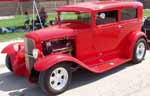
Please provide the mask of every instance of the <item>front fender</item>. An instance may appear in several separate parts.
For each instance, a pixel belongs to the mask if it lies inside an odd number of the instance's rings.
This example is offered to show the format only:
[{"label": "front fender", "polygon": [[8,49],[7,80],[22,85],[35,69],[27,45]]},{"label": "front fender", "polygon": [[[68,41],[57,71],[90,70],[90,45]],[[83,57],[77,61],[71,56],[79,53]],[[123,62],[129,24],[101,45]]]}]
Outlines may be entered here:
[{"label": "front fender", "polygon": [[[1,51],[1,53],[8,54],[10,57],[12,63],[14,63],[14,62],[16,58],[17,52],[14,50],[13,45],[17,43],[12,43],[8,45]],[[20,46],[24,46],[24,43],[22,42],[17,42]]]},{"label": "front fender", "polygon": [[[5,53],[10,55],[15,53],[15,51],[13,47],[14,44],[16,44],[16,43],[12,43],[8,45],[1,51],[1,53]],[[17,42],[20,46],[24,46],[24,43],[22,42]]]},{"label": "front fender", "polygon": [[45,56],[47,57],[37,60],[37,61],[34,65],[34,69],[37,71],[44,71],[50,68],[56,64],[67,61],[72,62],[78,64],[82,67],[84,68],[93,71],[89,68],[88,67],[88,66],[79,60],[69,55],[63,54],[52,54],[54,55]]},{"label": "front fender", "polygon": [[9,55],[10,57],[11,62],[13,71],[15,74],[22,76],[27,76],[28,75],[28,71],[27,71],[25,63],[24,48],[24,43],[22,42],[16,42],[19,44],[20,48],[21,49],[17,52],[14,50],[13,45],[17,43],[14,43],[10,44],[3,49],[1,53],[4,53]]}]

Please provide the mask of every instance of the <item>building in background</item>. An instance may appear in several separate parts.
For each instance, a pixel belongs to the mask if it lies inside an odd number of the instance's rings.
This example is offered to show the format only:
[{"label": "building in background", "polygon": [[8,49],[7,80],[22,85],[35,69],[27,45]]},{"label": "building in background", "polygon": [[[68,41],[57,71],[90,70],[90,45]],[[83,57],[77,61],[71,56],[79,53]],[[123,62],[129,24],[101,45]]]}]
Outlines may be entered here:
[{"label": "building in background", "polygon": [[150,0],[139,0],[143,2],[145,8],[150,8]]},{"label": "building in background", "polygon": [[[6,2],[0,3],[0,16],[5,16],[12,15],[21,14],[25,11],[29,11],[27,12],[32,13],[32,3],[31,1],[29,2],[21,2],[23,3],[15,2]],[[93,1],[101,1],[99,0],[36,0],[38,4],[38,8],[43,7],[45,7],[47,12],[54,12],[57,7],[69,4],[72,4],[80,2]],[[143,2],[143,3],[145,7],[146,8],[150,8],[150,0],[139,0],[137,1]],[[132,0],[127,0],[128,1],[134,1]],[[124,0],[122,0],[124,1],[126,1]]]},{"label": "building in background", "polygon": [[[25,12],[23,11],[29,11],[27,12],[32,13],[32,1],[28,1],[30,2],[0,2],[0,16],[5,16],[12,15],[21,14]],[[43,7],[45,7],[47,11],[48,12],[50,12],[54,11],[57,7],[69,4],[72,4],[80,2],[89,1],[98,1],[96,0],[36,0],[38,5],[38,8]]]}]

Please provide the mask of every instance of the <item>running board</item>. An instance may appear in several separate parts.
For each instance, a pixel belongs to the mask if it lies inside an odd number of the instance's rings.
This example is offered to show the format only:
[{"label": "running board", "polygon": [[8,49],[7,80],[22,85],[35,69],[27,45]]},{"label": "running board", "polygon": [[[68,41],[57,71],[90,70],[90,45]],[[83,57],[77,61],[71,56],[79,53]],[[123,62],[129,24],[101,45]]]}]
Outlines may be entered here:
[{"label": "running board", "polygon": [[95,73],[101,73],[116,67],[123,64],[128,62],[132,60],[131,59],[117,58],[107,61],[105,61],[100,63],[89,66],[91,68],[93,68],[91,69],[97,72]]}]

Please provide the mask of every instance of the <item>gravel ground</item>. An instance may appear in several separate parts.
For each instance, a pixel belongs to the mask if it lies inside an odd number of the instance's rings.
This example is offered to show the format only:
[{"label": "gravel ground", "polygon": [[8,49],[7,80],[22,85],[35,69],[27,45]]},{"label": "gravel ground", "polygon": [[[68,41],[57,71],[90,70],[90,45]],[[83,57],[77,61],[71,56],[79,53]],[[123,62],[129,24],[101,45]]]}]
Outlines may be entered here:
[{"label": "gravel ground", "polygon": [[[150,96],[150,51],[147,51],[147,53],[144,61],[139,64],[133,65],[129,63],[122,65],[110,71],[106,72],[102,74],[94,74],[84,70],[80,70],[74,73],[73,76],[73,77],[69,90],[58,96]],[[7,68],[3,66],[4,67],[0,67],[0,96],[45,96],[43,92],[41,90],[38,85],[30,84],[26,79],[26,78],[16,76],[12,73],[7,70]],[[4,62],[4,56],[0,55],[0,58],[2,58],[0,63]],[[1,49],[3,47],[0,47],[0,48]]]}]

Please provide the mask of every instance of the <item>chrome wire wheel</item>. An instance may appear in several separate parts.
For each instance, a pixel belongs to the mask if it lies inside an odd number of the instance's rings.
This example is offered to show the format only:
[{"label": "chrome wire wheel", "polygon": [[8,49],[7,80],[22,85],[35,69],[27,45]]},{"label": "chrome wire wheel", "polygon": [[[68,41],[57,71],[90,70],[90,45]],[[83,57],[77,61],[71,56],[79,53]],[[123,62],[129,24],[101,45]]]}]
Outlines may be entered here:
[{"label": "chrome wire wheel", "polygon": [[54,70],[52,72],[49,79],[50,86],[55,90],[59,90],[58,91],[64,88],[66,85],[68,81],[68,72],[65,68],[61,67],[59,67]]},{"label": "chrome wire wheel", "polygon": [[144,43],[145,42],[140,42],[137,46],[136,53],[137,59],[140,59],[138,60],[142,59],[145,53],[146,47]]}]

